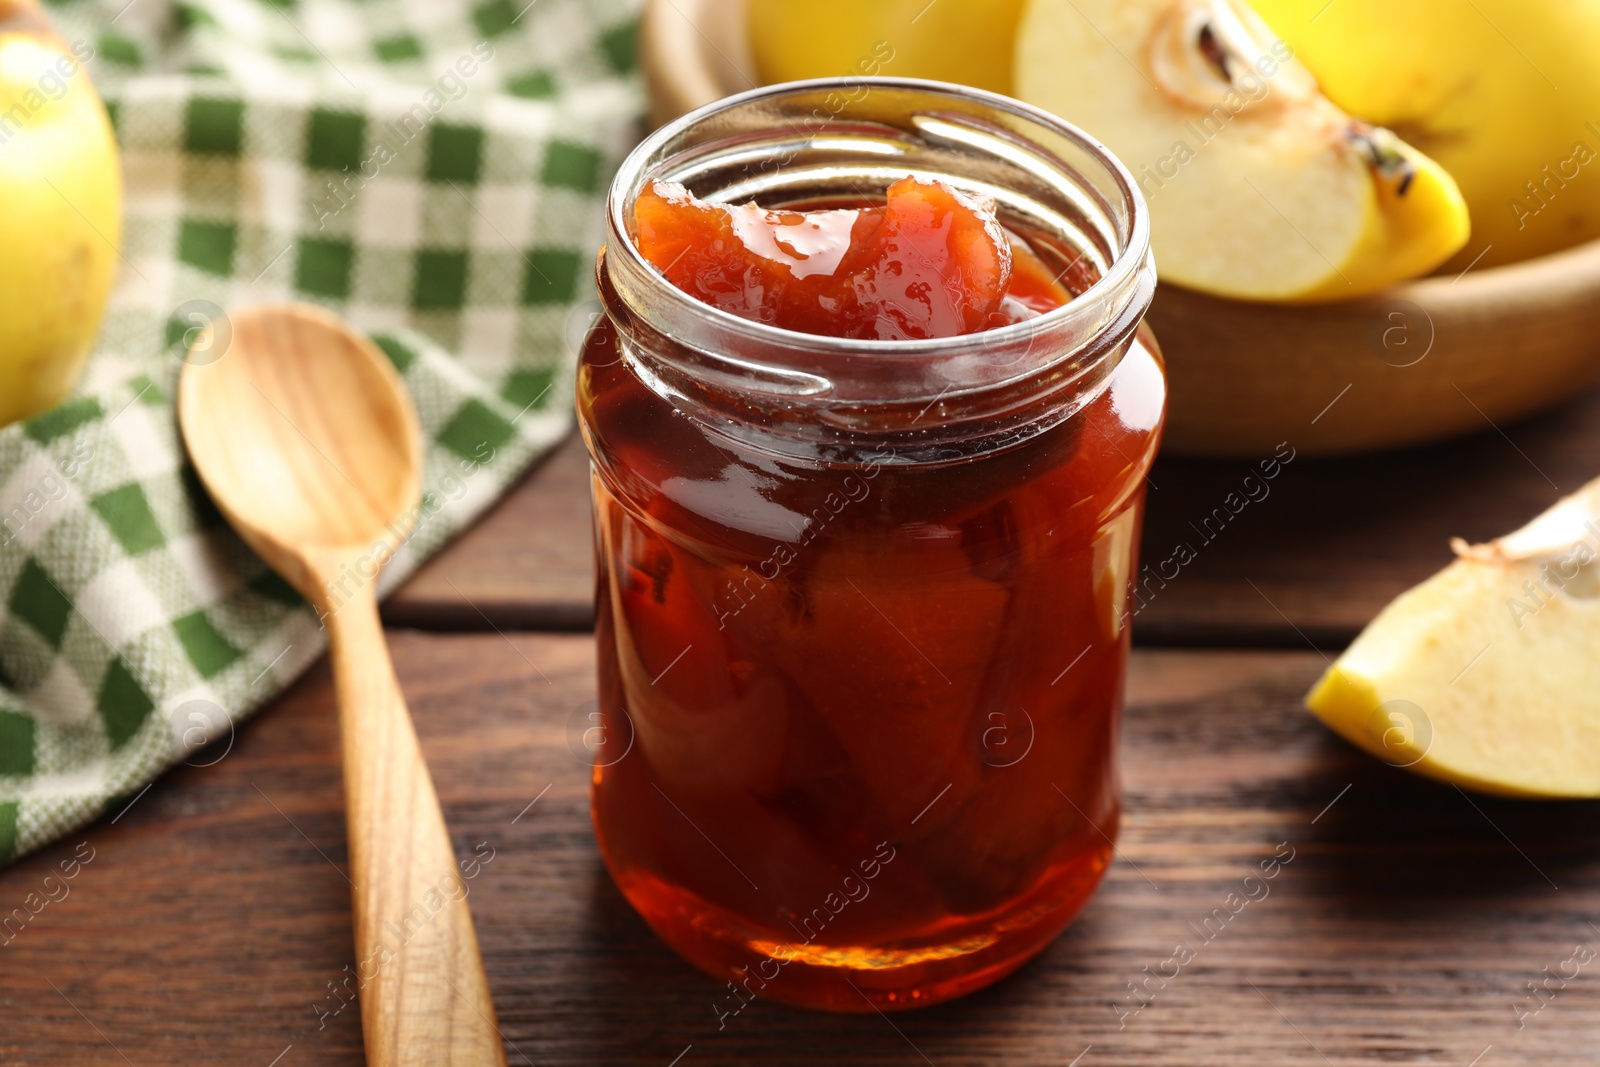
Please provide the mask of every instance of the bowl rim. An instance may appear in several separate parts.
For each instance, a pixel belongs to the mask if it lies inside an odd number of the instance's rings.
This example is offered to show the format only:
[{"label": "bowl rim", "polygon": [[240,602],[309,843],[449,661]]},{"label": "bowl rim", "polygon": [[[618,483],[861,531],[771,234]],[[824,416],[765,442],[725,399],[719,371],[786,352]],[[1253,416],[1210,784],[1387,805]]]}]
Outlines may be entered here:
[{"label": "bowl rim", "polygon": [[1409,297],[1431,306],[1472,305],[1491,298],[1497,302],[1523,302],[1546,303],[1551,292],[1579,287],[1592,289],[1600,296],[1600,237],[1563,249],[1478,270],[1471,265],[1454,275],[1434,273],[1398,283],[1367,298],[1380,300]]}]

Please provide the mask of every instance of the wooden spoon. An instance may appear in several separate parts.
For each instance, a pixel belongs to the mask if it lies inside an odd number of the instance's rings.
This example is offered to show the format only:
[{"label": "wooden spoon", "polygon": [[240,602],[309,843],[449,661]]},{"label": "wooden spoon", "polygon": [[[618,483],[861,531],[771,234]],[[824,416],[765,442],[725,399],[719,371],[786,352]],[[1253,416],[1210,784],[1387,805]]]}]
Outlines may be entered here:
[{"label": "wooden spoon", "polygon": [[250,308],[231,317],[231,342],[221,339],[225,323],[205,327],[191,352],[196,354],[181,373],[177,408],[183,436],[203,483],[242,539],[315,606],[329,633],[340,713],[359,991],[368,1064],[464,1067],[506,1063],[460,874],[437,798],[386,648],[374,591],[377,571],[410,532],[420,498],[421,436],[415,411],[395,370],[379,351],[332,316],[309,306]]}]

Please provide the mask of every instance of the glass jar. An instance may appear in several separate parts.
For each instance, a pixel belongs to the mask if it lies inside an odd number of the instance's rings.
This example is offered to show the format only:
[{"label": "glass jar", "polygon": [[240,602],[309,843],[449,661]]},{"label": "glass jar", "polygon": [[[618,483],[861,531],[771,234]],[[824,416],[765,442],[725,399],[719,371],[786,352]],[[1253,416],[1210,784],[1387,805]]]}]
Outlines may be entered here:
[{"label": "glass jar", "polygon": [[[724,1021],[755,996],[838,1011],[934,1004],[999,979],[1046,945],[1081,909],[1108,868],[1120,812],[1114,755],[1129,643],[1129,603],[1146,481],[1165,415],[1165,377],[1157,347],[1141,321],[1155,288],[1145,208],[1130,174],[1095,141],[1054,117],[997,95],[924,81],[858,79],[777,85],[719,102],[655,132],[625,162],[612,190],[598,278],[605,315],[584,346],[577,387],[580,420],[592,458],[598,575],[597,634],[602,745],[594,757],[592,815],[601,850],[616,884],[665,942],[729,986],[716,1011]],[[983,333],[923,341],[860,341],[795,333],[712,309],[670,285],[632,244],[631,204],[650,180],[678,181],[704,200],[806,207],[870,204],[909,173],[993,196],[1004,224],[1059,270],[1077,298],[1040,318]]]}]

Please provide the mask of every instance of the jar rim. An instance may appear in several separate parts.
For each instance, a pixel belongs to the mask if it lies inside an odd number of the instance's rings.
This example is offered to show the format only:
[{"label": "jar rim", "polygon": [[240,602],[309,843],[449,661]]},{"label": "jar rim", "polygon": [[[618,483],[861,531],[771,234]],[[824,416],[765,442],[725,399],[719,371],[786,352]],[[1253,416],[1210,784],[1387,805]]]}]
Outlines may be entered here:
[{"label": "jar rim", "polygon": [[[805,80],[760,87],[714,101],[655,130],[626,157],[613,182],[607,200],[609,267],[622,297],[627,301],[642,279],[652,279],[661,287],[660,297],[678,314],[708,318],[722,332],[755,344],[793,350],[896,359],[958,355],[964,350],[988,351],[1088,317],[1094,306],[1136,288],[1137,275],[1150,266],[1150,225],[1147,205],[1130,171],[1104,144],[1073,124],[1039,108],[1000,94],[950,83],[918,79],[864,76]],[[799,332],[742,317],[707,304],[666,281],[664,275],[641,254],[634,240],[629,214],[636,197],[672,157],[672,146],[690,132],[726,114],[790,96],[896,89],[980,105],[999,114],[1033,124],[1077,146],[1104,169],[1121,195],[1126,224],[1120,247],[1091,286],[1068,303],[1031,320],[955,337],[900,340],[843,338]],[[1102,315],[1103,323],[1117,317],[1114,311]],[[827,123],[807,137],[827,132]]]},{"label": "jar rim", "polygon": [[[1056,116],[998,94],[940,82],[872,77],[794,82],[752,90],[699,109],[651,134],[623,163],[608,198],[608,243],[599,260],[597,282],[615,337],[615,353],[647,388],[699,422],[778,454],[850,454],[873,448],[928,462],[960,450],[1009,448],[1069,418],[1099,394],[1126,353],[1154,295],[1156,282],[1146,205],[1130,172],[1097,140]],[[638,250],[630,223],[635,200],[651,180],[676,181],[710,202],[793,204],[874,199],[907,175],[948,182],[994,200],[1000,221],[1070,271],[1080,267],[1081,293],[1063,306],[1022,322],[953,337],[907,340],[853,339],[787,330],[713,307],[675,285]]]}]

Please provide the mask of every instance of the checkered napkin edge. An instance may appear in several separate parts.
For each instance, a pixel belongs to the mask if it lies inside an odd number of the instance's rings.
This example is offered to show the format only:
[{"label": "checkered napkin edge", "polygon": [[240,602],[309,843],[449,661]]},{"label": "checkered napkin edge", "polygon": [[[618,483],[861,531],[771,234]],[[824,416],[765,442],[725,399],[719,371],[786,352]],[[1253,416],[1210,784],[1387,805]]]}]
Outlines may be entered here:
[{"label": "checkered napkin edge", "polygon": [[119,275],[86,380],[64,406],[0,432],[0,863],[138,798],[160,772],[178,761],[209,762],[236,723],[282,689],[321,653],[325,637],[313,612],[224,526],[184,455],[173,406],[176,377],[194,326],[251,303],[304,299],[328,307],[368,334],[394,363],[416,403],[426,442],[423,504],[416,530],[382,574],[382,594],[484,510],[530,462],[568,432],[575,349],[595,309],[590,278],[608,178],[637,135],[643,97],[633,72],[635,0],[66,0],[50,12],[109,106],[124,158],[125,220]]}]

